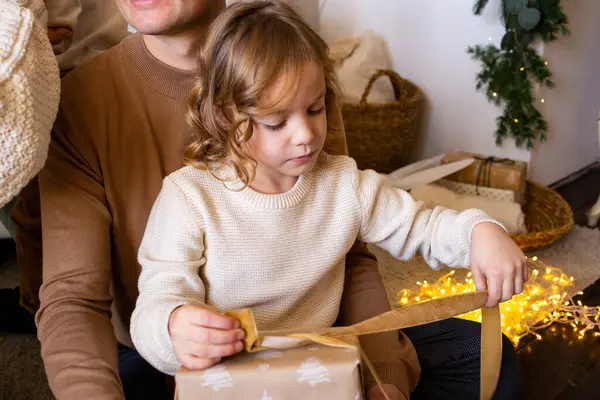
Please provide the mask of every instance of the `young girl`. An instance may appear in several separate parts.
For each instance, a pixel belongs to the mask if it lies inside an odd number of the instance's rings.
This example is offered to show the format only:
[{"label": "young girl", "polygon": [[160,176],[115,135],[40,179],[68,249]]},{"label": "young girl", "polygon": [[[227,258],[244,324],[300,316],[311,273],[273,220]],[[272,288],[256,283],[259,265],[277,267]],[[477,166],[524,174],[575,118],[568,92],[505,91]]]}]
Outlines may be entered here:
[{"label": "young girl", "polygon": [[131,320],[132,339],[140,354],[161,371],[173,375],[180,364],[193,369],[204,369],[241,350],[243,334],[233,321],[219,313],[229,309],[253,308],[259,329],[308,329],[332,326],[338,317],[344,282],[344,257],[357,239],[380,246],[399,259],[409,259],[419,251],[432,268],[440,268],[442,263],[454,267],[471,267],[479,288],[490,290],[490,306],[521,291],[526,278],[524,256],[499,225],[477,209],[460,213],[440,208],[426,209],[406,192],[387,186],[385,178],[373,171],[360,171],[350,157],[328,155],[322,150],[327,136],[339,134],[329,122],[339,114],[336,80],[325,43],[287,6],[268,1],[232,5],[217,19],[209,33],[201,59],[199,83],[190,104],[190,117],[195,132],[185,155],[187,166],[167,177],[152,211],[138,255],[141,268],[137,305]]}]

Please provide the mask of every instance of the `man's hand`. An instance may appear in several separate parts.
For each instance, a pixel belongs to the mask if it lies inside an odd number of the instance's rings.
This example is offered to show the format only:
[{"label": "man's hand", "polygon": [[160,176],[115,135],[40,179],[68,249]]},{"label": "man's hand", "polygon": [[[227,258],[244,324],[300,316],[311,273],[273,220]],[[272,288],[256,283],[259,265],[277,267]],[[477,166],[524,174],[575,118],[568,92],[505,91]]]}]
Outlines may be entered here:
[{"label": "man's hand", "polygon": [[[382,385],[384,389],[387,396],[387,399],[392,400],[407,400],[407,397],[402,394],[399,389],[390,384],[384,383]],[[376,386],[369,391],[367,398],[367,400],[386,400],[386,396],[384,394],[378,386]]]},{"label": "man's hand", "polygon": [[173,311],[169,319],[169,331],[176,356],[179,361],[185,368],[193,370],[200,370],[208,368],[220,362],[221,358],[238,353],[243,349],[242,341],[245,336],[243,330],[239,329],[239,324],[237,320],[200,306],[188,304],[180,307]]},{"label": "man's hand", "polygon": [[480,223],[473,229],[471,239],[471,268],[475,284],[477,290],[488,290],[489,296],[485,307],[493,307],[501,301],[507,301],[515,294],[519,294],[523,291],[523,287],[528,278],[528,271],[525,255],[501,227],[492,223]]},{"label": "man's hand", "polygon": [[69,28],[65,27],[48,27],[47,33],[49,40],[52,45],[58,44],[67,38],[73,35],[73,31]]}]

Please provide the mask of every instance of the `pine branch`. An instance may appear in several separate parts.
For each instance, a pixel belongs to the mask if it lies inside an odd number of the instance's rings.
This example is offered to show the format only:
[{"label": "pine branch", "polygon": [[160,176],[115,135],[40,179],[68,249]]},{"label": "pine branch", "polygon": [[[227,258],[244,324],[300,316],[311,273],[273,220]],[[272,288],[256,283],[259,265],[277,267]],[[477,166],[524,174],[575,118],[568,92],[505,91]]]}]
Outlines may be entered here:
[{"label": "pine branch", "polygon": [[[567,18],[563,12],[559,0],[539,0],[527,3],[526,7],[539,10],[539,22],[536,15],[534,21],[520,19],[518,15],[522,10],[520,5],[510,0],[502,0],[502,17],[506,30],[500,48],[493,45],[482,46],[478,45],[468,47],[467,52],[475,60],[479,61],[482,67],[475,80],[477,89],[485,92],[488,101],[503,108],[502,114],[496,119],[495,143],[499,146],[507,139],[512,138],[518,147],[533,148],[537,142],[546,141],[548,125],[536,106],[537,102],[534,93],[535,85],[544,85],[550,88],[554,87],[548,65],[531,46],[536,39],[546,42],[556,40],[559,35],[568,35]],[[473,10],[478,16],[488,2],[487,0],[477,0]]]}]

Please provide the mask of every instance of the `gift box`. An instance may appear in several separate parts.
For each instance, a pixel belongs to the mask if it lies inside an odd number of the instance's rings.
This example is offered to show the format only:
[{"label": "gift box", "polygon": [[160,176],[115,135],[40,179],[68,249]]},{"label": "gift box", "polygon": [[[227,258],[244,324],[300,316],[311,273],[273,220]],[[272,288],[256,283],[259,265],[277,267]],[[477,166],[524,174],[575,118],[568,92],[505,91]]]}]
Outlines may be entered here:
[{"label": "gift box", "polygon": [[407,328],[456,316],[478,309],[482,309],[482,335],[481,400],[492,399],[499,375],[502,350],[501,322],[499,308],[482,308],[487,298],[486,290],[472,293],[449,296],[399,308],[348,327],[324,328],[309,332],[280,331],[258,332],[250,309],[236,310],[224,313],[240,320],[240,324],[246,335],[244,342],[245,352],[225,359],[219,364],[203,371],[192,371],[182,368],[176,374],[176,400],[235,399],[277,400],[332,399],[356,400],[364,398],[362,379],[363,365],[377,378],[367,358],[361,358],[358,336]]},{"label": "gift box", "polygon": [[356,400],[363,399],[359,349],[356,337],[348,342],[356,341],[354,347],[335,347],[314,343],[287,349],[271,349],[253,353],[244,353],[226,360],[220,364],[201,372],[196,372],[183,369],[177,373],[178,400],[203,399],[245,399],[268,400],[287,399],[291,400],[320,399],[324,398]]},{"label": "gift box", "polygon": [[466,159],[474,158],[475,162],[465,168],[446,177],[447,180],[459,182],[474,185],[477,187],[486,187],[512,191],[514,194],[514,201],[522,205],[525,204],[526,198],[527,163],[510,159],[485,156],[475,154],[462,151],[452,151],[445,154],[441,162],[444,164]]}]

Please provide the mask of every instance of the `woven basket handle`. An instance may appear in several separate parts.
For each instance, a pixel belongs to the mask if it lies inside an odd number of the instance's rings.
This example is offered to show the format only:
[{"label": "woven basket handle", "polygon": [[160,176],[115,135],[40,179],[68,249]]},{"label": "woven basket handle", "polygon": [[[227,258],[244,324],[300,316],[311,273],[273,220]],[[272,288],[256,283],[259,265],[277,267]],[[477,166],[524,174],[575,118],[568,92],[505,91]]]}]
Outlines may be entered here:
[{"label": "woven basket handle", "polygon": [[362,95],[360,102],[360,106],[367,106],[367,99],[371,91],[374,84],[380,77],[385,76],[389,77],[393,87],[396,102],[400,100],[403,88],[404,80],[395,72],[391,70],[377,70],[370,79]]}]

